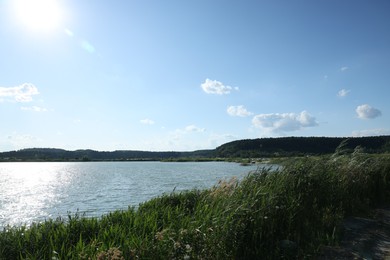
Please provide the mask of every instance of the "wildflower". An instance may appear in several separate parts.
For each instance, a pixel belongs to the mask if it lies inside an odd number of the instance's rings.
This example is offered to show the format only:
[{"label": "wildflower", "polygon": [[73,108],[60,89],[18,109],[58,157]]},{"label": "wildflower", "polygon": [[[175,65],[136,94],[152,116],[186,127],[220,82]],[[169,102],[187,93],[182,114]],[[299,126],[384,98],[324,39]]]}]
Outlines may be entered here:
[{"label": "wildflower", "polygon": [[177,249],[181,247],[181,246],[180,242],[175,242],[174,245],[174,249]]},{"label": "wildflower", "polygon": [[160,241],[163,240],[164,237],[164,233],[162,232],[157,232],[155,236],[155,239]]},{"label": "wildflower", "polygon": [[188,244],[187,243],[185,247],[186,249],[187,254],[188,253],[192,251],[192,247]]},{"label": "wildflower", "polygon": [[156,233],[155,238],[155,239],[160,241],[164,239],[165,233],[167,233],[167,231],[169,230],[165,229],[161,231]]}]

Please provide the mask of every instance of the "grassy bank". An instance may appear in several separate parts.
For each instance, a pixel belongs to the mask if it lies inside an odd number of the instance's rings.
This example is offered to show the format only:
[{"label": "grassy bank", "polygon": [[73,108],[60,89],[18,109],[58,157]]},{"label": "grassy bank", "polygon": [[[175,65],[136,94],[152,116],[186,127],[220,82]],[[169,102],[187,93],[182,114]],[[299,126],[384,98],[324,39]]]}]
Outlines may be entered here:
[{"label": "grassy bank", "polygon": [[141,204],[138,209],[130,208],[126,211],[113,212],[98,219],[89,219],[76,215],[64,219],[50,220],[30,227],[10,228],[0,232],[0,259],[124,259],[252,259],[256,258],[269,259],[291,259],[314,256],[320,245],[338,243],[340,221],[347,215],[366,213],[369,208],[384,203],[390,203],[390,155],[369,156],[358,152],[351,155],[342,155],[317,158],[307,158],[288,161],[279,172],[271,172],[265,169],[249,174],[240,184],[234,179],[203,191],[196,190],[175,194],[168,194]]}]

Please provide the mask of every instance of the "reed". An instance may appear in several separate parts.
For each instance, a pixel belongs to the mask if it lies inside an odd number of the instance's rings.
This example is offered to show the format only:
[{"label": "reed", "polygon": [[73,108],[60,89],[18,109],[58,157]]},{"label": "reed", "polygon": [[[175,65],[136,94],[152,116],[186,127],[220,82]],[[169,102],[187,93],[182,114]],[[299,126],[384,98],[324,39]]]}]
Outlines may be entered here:
[{"label": "reed", "polygon": [[350,155],[341,155],[324,157],[295,159],[285,163],[279,170],[261,169],[251,173],[240,182],[236,180],[224,181],[209,189],[166,194],[141,204],[137,209],[131,207],[124,211],[116,211],[98,218],[87,218],[78,214],[70,215],[65,219],[50,220],[27,227],[8,227],[0,232],[0,259],[252,259],[256,258],[269,259],[283,259],[309,258],[313,256],[321,245],[335,244],[339,241],[340,224],[344,217],[353,214],[363,214],[376,205],[390,202],[390,155],[368,155],[357,152]]}]

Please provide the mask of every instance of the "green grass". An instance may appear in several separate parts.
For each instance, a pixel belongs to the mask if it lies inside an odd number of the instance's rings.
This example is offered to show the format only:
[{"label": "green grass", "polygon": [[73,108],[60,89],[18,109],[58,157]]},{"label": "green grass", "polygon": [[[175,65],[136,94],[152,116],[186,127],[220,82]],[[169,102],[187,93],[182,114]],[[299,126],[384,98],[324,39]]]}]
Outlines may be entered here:
[{"label": "green grass", "polygon": [[98,218],[85,218],[76,214],[65,219],[50,220],[27,227],[10,227],[0,233],[0,259],[256,259],[292,259],[311,258],[321,245],[329,245],[338,243],[340,222],[348,215],[365,214],[371,208],[381,204],[390,203],[390,155],[366,155],[357,152],[351,155],[345,155],[287,160],[278,172],[262,169],[250,174],[240,182],[236,180],[222,181],[213,188],[206,190],[193,190],[180,193],[166,194],[141,204],[137,209],[131,208],[125,211],[116,211]]}]

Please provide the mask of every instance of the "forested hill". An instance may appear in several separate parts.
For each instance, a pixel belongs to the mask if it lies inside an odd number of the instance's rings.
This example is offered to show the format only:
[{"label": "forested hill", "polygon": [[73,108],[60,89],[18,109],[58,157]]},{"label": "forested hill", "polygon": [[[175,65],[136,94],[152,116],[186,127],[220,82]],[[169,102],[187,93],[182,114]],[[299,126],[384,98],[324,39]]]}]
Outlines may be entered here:
[{"label": "forested hill", "polygon": [[13,161],[17,160],[26,161],[96,161],[102,161],[106,160],[111,161],[116,160],[165,160],[172,159],[177,160],[187,158],[197,159],[213,157],[214,150],[202,150],[190,152],[156,152],[146,151],[122,150],[109,152],[105,151],[85,150],[68,151],[63,149],[43,148],[31,148],[20,150],[0,153],[0,161]]},{"label": "forested hill", "polygon": [[317,155],[328,154],[336,152],[336,148],[341,153],[353,152],[356,147],[361,148],[364,152],[371,153],[377,153],[390,152],[390,136],[377,136],[373,137],[355,137],[351,138],[333,137],[294,137],[272,138],[267,138],[240,140],[227,143],[216,148],[215,156],[222,157],[228,157],[253,158],[277,156],[290,156],[313,155]]},{"label": "forested hill", "polygon": [[353,152],[356,147],[367,153],[379,153],[390,152],[390,136],[378,136],[376,137],[342,138],[343,137],[297,137],[267,138],[240,140],[227,143],[211,150],[201,150],[189,152],[160,152],[123,150],[110,152],[89,150],[83,150],[69,151],[61,149],[45,148],[32,148],[0,153],[0,161],[80,161],[127,160],[184,160],[199,160],[221,158],[253,158],[283,156],[292,156],[315,155],[330,154],[335,152],[346,153]]}]

